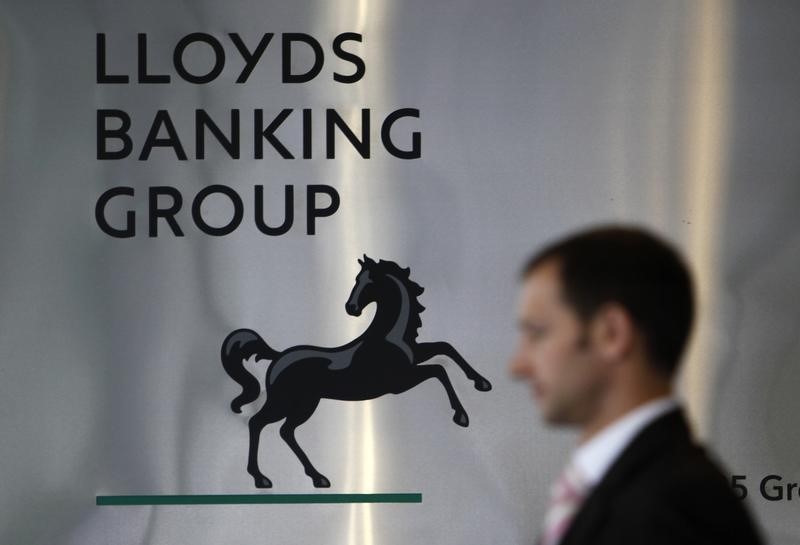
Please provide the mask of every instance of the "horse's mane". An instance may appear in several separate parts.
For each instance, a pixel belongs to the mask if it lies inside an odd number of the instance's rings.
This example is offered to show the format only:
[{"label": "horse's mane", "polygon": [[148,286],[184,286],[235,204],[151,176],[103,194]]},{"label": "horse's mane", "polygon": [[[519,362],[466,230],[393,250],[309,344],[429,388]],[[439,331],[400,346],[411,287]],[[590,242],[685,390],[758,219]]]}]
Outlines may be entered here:
[{"label": "horse's mane", "polygon": [[401,282],[408,292],[410,299],[410,305],[411,313],[403,337],[406,341],[413,342],[418,336],[418,328],[422,326],[421,319],[421,314],[426,308],[418,302],[418,297],[424,292],[424,288],[419,285],[410,278],[410,268],[403,268],[391,261],[379,260],[373,267],[377,272],[395,277]]}]

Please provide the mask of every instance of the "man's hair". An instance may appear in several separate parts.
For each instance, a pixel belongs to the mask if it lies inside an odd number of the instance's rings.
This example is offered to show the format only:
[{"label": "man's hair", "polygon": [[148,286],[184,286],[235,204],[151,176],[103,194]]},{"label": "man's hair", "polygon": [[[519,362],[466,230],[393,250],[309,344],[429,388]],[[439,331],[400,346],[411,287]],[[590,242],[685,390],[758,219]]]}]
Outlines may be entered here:
[{"label": "man's hair", "polygon": [[669,377],[674,376],[691,329],[694,311],[694,301],[691,276],[686,265],[677,252],[666,242],[641,228],[620,226],[604,226],[575,234],[551,244],[533,256],[522,271],[525,278],[545,262],[553,261],[558,265],[564,300],[584,322],[592,318],[602,305],[613,302],[622,306],[628,313],[643,337],[648,358],[653,365]]}]

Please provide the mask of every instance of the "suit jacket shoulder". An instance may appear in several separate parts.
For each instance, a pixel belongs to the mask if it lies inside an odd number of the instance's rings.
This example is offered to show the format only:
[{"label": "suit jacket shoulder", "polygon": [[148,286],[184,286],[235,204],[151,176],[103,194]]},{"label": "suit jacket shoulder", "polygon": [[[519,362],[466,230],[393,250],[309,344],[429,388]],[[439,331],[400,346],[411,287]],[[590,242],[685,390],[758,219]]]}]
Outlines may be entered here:
[{"label": "suit jacket shoulder", "polygon": [[682,544],[760,545],[761,541],[753,523],[742,502],[735,497],[727,480],[717,465],[712,461],[703,448],[693,442],[683,412],[677,409],[658,418],[639,433],[609,469],[605,476],[586,499],[563,539],[560,545]]}]

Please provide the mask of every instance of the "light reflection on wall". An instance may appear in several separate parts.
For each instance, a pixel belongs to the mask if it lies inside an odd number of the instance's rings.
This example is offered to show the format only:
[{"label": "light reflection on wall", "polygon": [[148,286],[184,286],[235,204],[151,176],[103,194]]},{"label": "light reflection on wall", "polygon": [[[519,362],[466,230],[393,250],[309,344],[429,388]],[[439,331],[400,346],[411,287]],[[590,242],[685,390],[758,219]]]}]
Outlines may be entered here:
[{"label": "light reflection on wall", "polygon": [[725,206],[727,170],[728,126],[731,76],[730,71],[733,19],[732,4],[724,0],[705,0],[692,5],[695,12],[689,18],[696,26],[690,34],[695,43],[689,50],[694,53],[687,82],[687,119],[684,207],[693,220],[688,230],[688,251],[695,275],[698,306],[698,319],[682,378],[682,382],[691,418],[700,437],[707,436],[709,432],[711,405],[710,395],[717,375],[720,321],[721,315],[719,291],[721,284],[719,255],[721,214]]},{"label": "light reflection on wall", "polygon": [[[373,26],[382,24],[387,18],[385,1],[351,0],[347,2],[320,6],[318,26],[322,34],[330,25],[331,20],[337,21],[337,28],[361,34],[364,38],[360,48],[367,67],[366,78],[352,85],[339,85],[337,96],[346,122],[357,134],[361,127],[361,109],[367,104],[380,104],[387,101],[387,92],[384,84],[386,63],[380,58],[381,48],[370,47],[369,38],[381,34]],[[360,493],[376,492],[377,459],[373,401],[346,403],[346,459],[344,491]],[[341,231],[337,236],[343,245],[333,253],[325,256],[326,268],[330,273],[331,281],[340,286],[351,285],[355,272],[355,260],[379,242],[373,239],[369,216],[365,214],[342,214]],[[356,203],[363,200],[366,189],[358,180],[358,172],[368,169],[374,174],[375,163],[366,161],[354,153],[343,153],[334,163],[338,170],[333,177],[342,203]],[[373,507],[369,504],[354,504],[349,509],[346,539],[347,545],[373,545],[375,540]],[[348,320],[346,327],[346,338],[351,339],[360,334],[372,313],[366,311],[360,320]],[[330,323],[340,322],[339,316]]]}]

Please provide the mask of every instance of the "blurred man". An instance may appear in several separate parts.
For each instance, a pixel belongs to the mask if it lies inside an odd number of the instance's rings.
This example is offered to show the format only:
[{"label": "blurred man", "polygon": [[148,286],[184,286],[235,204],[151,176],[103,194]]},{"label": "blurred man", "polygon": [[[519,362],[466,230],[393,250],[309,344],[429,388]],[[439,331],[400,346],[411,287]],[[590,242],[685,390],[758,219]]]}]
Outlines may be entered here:
[{"label": "blurred man", "polygon": [[539,541],[543,545],[761,544],[753,523],[725,476],[692,439],[683,411],[673,396],[672,382],[691,329],[694,307],[690,274],[680,257],[671,247],[649,233],[636,228],[608,227],[584,232],[555,243],[531,258],[524,271],[520,311],[521,342],[511,365],[513,375],[528,382],[544,419],[550,424],[576,427],[580,433],[579,445],[551,493],[551,502]]}]

